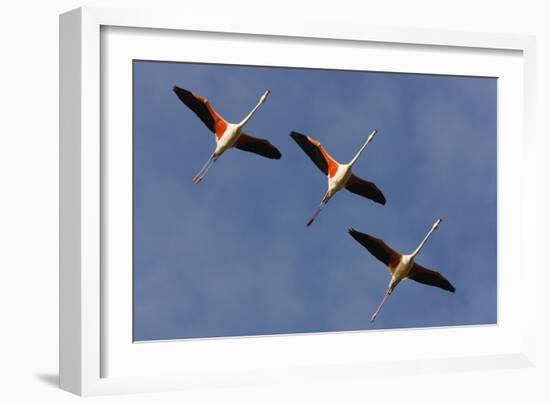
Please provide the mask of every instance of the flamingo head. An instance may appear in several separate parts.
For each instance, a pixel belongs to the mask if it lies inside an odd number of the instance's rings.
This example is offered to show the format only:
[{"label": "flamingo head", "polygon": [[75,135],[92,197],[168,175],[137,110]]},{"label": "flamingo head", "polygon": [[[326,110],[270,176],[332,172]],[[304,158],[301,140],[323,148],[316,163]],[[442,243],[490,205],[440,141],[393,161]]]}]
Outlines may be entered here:
[{"label": "flamingo head", "polygon": [[267,98],[270,93],[270,91],[268,90],[266,90],[260,99],[260,102],[263,103],[265,102]]},{"label": "flamingo head", "polygon": [[376,134],[377,134],[377,130],[373,130],[371,134],[369,136],[366,142],[367,144],[371,142]]}]

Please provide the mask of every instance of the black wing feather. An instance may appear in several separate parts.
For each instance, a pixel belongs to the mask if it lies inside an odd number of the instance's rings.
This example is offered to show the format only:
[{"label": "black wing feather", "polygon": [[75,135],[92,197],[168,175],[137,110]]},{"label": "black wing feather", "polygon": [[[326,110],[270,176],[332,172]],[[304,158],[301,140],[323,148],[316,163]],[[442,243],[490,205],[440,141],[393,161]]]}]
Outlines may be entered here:
[{"label": "black wing feather", "polygon": [[245,151],[255,153],[264,157],[272,159],[280,159],[282,155],[278,149],[267,140],[253,137],[246,134],[242,133],[237,142],[235,148]]},{"label": "black wing feather", "polygon": [[386,201],[385,197],[378,187],[372,182],[367,181],[357,177],[354,175],[350,178],[348,186],[346,184],[346,189],[351,192],[360,195],[380,204],[385,205]]},{"label": "black wing feather", "polygon": [[408,277],[410,279],[420,283],[441,288],[441,289],[455,293],[455,287],[440,273],[436,271],[430,270],[416,263],[415,263],[412,268]]},{"label": "black wing feather", "polygon": [[380,239],[376,238],[364,233],[357,231],[351,227],[348,232],[354,239],[362,245],[374,256],[379,260],[389,266],[391,262],[396,260],[400,256],[397,252],[387,245]]},{"label": "black wing feather", "polygon": [[326,175],[328,175],[328,165],[324,157],[319,149],[308,140],[307,136],[304,135],[297,132],[293,131],[290,135],[321,171]]},{"label": "black wing feather", "polygon": [[192,92],[186,90],[174,85],[173,90],[179,99],[196,114],[207,127],[213,132],[215,132],[215,121],[207,107],[201,100],[197,99]]}]

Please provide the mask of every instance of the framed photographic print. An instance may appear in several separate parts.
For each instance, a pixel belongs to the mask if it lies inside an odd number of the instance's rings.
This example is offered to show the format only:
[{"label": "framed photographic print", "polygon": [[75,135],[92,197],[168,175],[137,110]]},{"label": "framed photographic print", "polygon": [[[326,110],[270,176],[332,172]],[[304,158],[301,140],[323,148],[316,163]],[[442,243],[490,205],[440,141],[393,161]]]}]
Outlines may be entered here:
[{"label": "framed photographic print", "polygon": [[310,23],[281,25],[238,21],[188,19],[150,12],[83,8],[61,15],[60,224],[60,383],[64,389],[84,395],[265,383],[296,379],[329,379],[349,376],[530,366],[534,358],[532,305],[535,297],[525,281],[536,268],[525,234],[533,234],[535,218],[530,197],[532,162],[533,39],[525,36],[379,28]]}]

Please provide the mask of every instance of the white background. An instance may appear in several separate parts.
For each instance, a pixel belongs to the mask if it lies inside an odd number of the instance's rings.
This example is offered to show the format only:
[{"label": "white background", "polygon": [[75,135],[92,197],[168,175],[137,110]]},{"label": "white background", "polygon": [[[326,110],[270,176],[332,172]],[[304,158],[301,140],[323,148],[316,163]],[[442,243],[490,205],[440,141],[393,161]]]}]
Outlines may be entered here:
[{"label": "white background", "polygon": [[[0,303],[2,314],[2,329],[0,341],[0,399],[7,402],[28,401],[76,401],[76,397],[57,389],[58,261],[58,13],[83,5],[152,7],[153,1],[45,1],[22,1],[4,4],[1,10],[0,36],[2,55],[0,66],[0,166],[2,190],[0,201],[1,254]],[[547,250],[548,236],[544,230],[549,223],[545,206],[549,205],[547,152],[549,145],[550,126],[546,118],[550,105],[550,30],[548,26],[548,13],[542,3],[526,0],[508,5],[498,1],[472,1],[448,2],[427,0],[359,2],[340,0],[325,7],[320,1],[310,3],[278,0],[270,3],[246,0],[190,2],[156,0],[155,6],[180,7],[180,13],[220,14],[229,16],[243,13],[247,18],[284,20],[289,19],[316,19],[380,25],[460,29],[537,35],[538,69],[537,120],[539,160],[538,239],[540,252]],[[546,261],[539,257],[541,266],[539,278],[533,280],[533,287],[539,286],[538,366],[534,369],[494,371],[471,373],[368,378],[319,384],[297,384],[277,387],[235,388],[201,391],[93,398],[93,400],[124,402],[203,401],[213,402],[224,401],[380,401],[414,400],[457,402],[467,399],[499,401],[548,401],[550,395],[547,386],[550,375],[550,357],[549,298],[542,286],[548,278]]]}]

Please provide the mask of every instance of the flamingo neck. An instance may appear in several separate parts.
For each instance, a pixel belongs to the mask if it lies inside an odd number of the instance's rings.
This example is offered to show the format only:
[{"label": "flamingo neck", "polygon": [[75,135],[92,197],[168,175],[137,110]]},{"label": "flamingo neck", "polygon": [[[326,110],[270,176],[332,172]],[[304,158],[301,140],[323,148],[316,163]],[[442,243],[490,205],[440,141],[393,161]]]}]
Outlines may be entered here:
[{"label": "flamingo neck", "polygon": [[238,125],[238,127],[239,129],[243,127],[251,118],[263,102],[260,100],[258,103],[250,112]]},{"label": "flamingo neck", "polygon": [[428,239],[431,235],[435,229],[433,226],[432,228],[425,237],[415,250],[411,255],[411,258],[413,258],[413,260],[423,247]]},{"label": "flamingo neck", "polygon": [[351,167],[353,166],[360,156],[364,150],[367,145],[371,142],[377,132],[377,130],[373,130],[366,141],[362,146],[358,152],[350,162],[348,165]]}]

